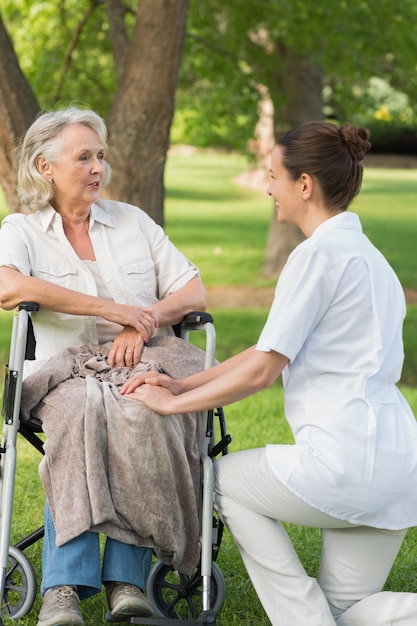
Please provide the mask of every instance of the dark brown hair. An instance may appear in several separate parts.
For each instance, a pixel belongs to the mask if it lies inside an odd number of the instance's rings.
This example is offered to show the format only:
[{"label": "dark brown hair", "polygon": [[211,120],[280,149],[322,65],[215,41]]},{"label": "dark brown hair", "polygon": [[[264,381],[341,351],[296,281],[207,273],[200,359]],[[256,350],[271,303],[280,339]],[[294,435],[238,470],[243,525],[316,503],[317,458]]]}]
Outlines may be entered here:
[{"label": "dark brown hair", "polygon": [[346,125],[339,127],[331,123],[319,121],[313,121],[301,125],[289,131],[280,138],[277,143],[284,148],[282,163],[292,179],[296,180],[304,173],[308,174],[317,180],[321,188],[324,200],[329,210],[346,210],[353,199],[360,191],[363,173],[363,167],[362,160],[371,146],[368,129]]}]

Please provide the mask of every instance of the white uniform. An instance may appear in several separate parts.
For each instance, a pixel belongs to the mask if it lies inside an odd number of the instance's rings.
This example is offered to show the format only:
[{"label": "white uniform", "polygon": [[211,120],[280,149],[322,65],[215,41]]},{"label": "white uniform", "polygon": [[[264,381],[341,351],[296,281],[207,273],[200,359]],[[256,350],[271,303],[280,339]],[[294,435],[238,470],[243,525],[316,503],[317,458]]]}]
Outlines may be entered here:
[{"label": "white uniform", "polygon": [[281,352],[291,360],[283,372],[285,412],[296,442],[295,446],[268,445],[267,457],[272,469],[289,490],[312,506],[336,518],[380,528],[399,529],[417,525],[417,423],[408,405],[396,386],[401,374],[403,359],[402,325],[405,314],[405,302],[403,290],[392,268],[362,232],[358,216],[352,213],[342,213],[321,224],[310,238],[301,243],[292,254],[278,281],[275,299],[257,346],[257,350]]},{"label": "white uniform", "polygon": [[[277,351],[291,360],[283,372],[285,410],[296,444],[276,444],[226,455],[215,463],[215,500],[218,511],[232,533],[258,595],[273,626],[415,626],[417,622],[417,594],[381,592],[408,527],[417,524],[417,425],[410,409],[397,388],[403,361],[402,326],[405,313],[404,293],[391,267],[364,235],[357,215],[351,213],[342,213],[325,221],[293,251],[278,281],[274,302],[256,348],[261,351]],[[308,576],[281,521],[321,529],[323,547],[317,580]]]}]

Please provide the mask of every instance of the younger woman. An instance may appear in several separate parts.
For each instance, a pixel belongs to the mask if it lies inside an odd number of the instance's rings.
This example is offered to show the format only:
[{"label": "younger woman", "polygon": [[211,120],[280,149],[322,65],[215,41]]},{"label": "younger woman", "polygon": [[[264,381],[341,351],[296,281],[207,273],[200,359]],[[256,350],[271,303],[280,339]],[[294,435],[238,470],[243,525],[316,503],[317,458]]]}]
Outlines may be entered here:
[{"label": "younger woman", "polygon": [[[363,233],[358,216],[346,210],[359,191],[363,172],[362,161],[370,145],[367,130],[312,121],[286,133],[273,149],[268,192],[275,200],[278,221],[296,224],[307,237],[290,256],[280,276],[271,310],[257,345],[200,374],[178,381],[152,372],[126,384],[121,392],[139,400],[164,415],[225,405],[247,397],[272,384],[282,372],[286,415],[295,439],[293,446],[272,442],[264,448],[232,453],[216,462],[215,504],[235,540],[260,599],[273,626],[415,626],[417,622],[417,594],[381,592],[408,527],[417,525],[417,423],[397,386],[403,363],[402,325],[405,314],[404,293],[393,269]],[[308,577],[281,522],[322,528],[323,547],[318,579]]]}]

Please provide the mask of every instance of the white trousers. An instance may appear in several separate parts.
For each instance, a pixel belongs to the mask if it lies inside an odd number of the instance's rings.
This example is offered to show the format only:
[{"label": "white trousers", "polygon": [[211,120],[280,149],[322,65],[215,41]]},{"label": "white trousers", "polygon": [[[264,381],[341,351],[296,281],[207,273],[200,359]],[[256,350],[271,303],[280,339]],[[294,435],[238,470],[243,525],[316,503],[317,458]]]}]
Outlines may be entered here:
[{"label": "white trousers", "polygon": [[[265,448],[261,448],[228,454],[215,462],[215,505],[222,519],[234,538],[254,587],[273,626],[375,626],[417,626],[417,594],[386,592],[381,591],[399,550],[406,531],[390,531],[352,525],[324,514],[299,500],[281,484],[267,464]],[[303,526],[320,528],[322,532],[322,555],[317,579],[308,576],[301,563],[289,537],[281,522],[286,522]]]}]

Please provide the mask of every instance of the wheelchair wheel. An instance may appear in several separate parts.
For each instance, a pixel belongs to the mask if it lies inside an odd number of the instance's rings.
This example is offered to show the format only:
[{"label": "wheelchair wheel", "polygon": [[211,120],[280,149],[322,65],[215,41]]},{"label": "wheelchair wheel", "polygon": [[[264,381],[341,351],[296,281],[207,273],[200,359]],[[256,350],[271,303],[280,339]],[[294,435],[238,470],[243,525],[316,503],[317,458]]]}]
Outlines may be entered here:
[{"label": "wheelchair wheel", "polygon": [[[196,619],[203,609],[202,600],[202,578],[199,572],[192,576],[186,576],[173,570],[173,568],[158,561],[149,575],[147,587],[147,595],[154,607],[156,615],[175,619],[188,620]],[[212,611],[217,614],[222,607],[225,597],[225,585],[223,576],[217,565],[213,561],[210,582],[210,603]]]},{"label": "wheelchair wheel", "polygon": [[27,557],[17,548],[10,546],[9,551],[8,567],[6,573],[4,595],[2,599],[2,614],[9,618],[18,619],[27,614],[32,608],[36,595],[36,575],[33,566]]}]

